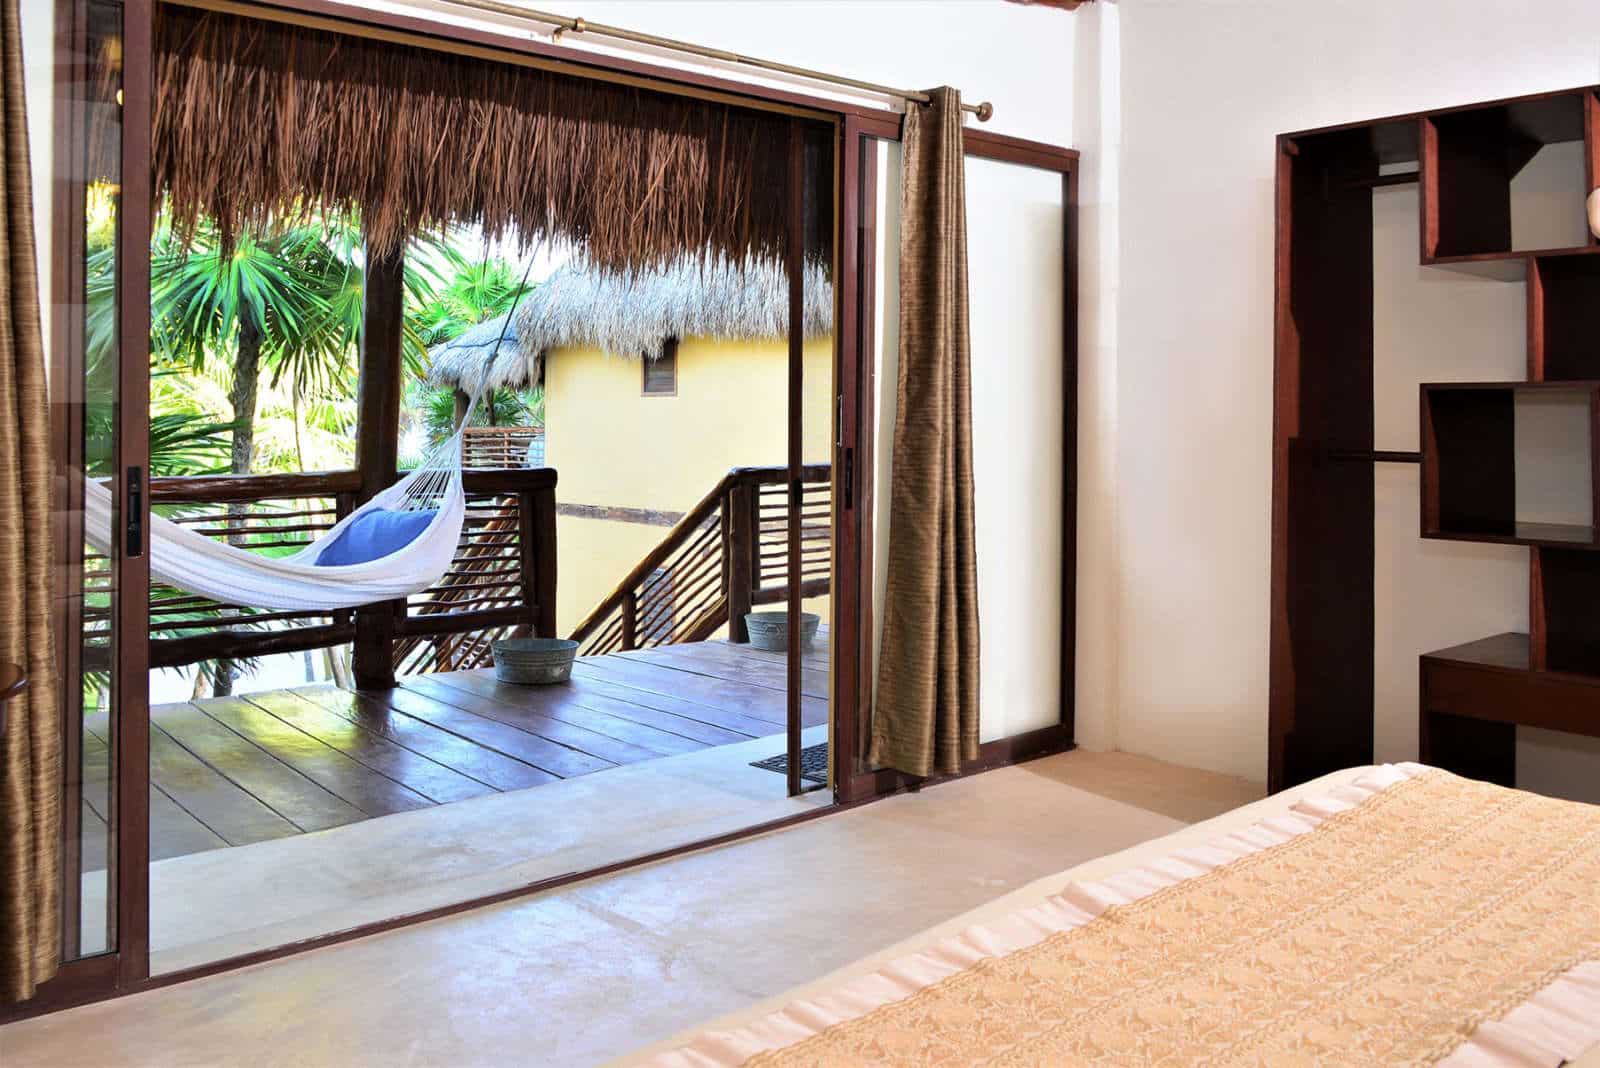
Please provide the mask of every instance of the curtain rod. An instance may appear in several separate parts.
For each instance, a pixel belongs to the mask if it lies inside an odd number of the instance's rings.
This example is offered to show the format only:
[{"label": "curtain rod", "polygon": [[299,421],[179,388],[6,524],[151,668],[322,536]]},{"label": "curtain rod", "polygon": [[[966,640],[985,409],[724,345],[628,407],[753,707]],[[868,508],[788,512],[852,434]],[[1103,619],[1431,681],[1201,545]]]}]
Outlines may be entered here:
[{"label": "curtain rod", "polygon": [[[926,103],[931,99],[928,94],[832,74],[619,27],[522,7],[497,0],[445,0],[447,4],[555,26],[553,39],[558,40],[566,32],[591,34],[805,78],[844,86],[873,93]],[[962,110],[974,114],[980,122],[987,122],[994,110],[990,102],[985,101],[975,105],[962,103]]]}]

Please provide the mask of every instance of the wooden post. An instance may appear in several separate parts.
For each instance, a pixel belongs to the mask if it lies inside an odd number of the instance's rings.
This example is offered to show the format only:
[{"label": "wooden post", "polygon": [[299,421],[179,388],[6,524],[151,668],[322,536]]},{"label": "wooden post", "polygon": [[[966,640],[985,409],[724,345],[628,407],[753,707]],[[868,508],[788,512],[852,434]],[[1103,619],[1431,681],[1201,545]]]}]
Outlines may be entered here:
[{"label": "wooden post", "polygon": [[725,565],[726,569],[729,639],[735,643],[747,643],[749,639],[745,618],[752,609],[754,545],[751,484],[741,480],[730,487],[725,499],[723,512]]},{"label": "wooden post", "polygon": [[533,613],[532,620],[535,636],[555,638],[557,631],[557,527],[555,493],[553,484],[522,495],[522,536],[525,541],[522,557],[524,594]]},{"label": "wooden post", "polygon": [[[368,257],[364,275],[355,460],[362,480],[359,500],[365,502],[392,484],[397,474],[400,402],[403,383],[403,252],[384,258]],[[352,665],[355,684],[362,689],[387,689],[395,684],[392,646],[396,620],[405,613],[404,600],[364,606],[356,610]]]},{"label": "wooden post", "polygon": [[637,649],[637,594],[631,589],[624,594],[620,604],[621,618],[621,647],[624,651]]}]

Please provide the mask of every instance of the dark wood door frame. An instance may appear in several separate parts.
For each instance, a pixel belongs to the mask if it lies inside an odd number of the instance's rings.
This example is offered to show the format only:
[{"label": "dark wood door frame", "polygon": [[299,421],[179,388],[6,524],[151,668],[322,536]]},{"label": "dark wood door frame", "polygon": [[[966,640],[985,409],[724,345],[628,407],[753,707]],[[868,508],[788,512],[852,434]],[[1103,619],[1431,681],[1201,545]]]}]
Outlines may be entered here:
[{"label": "dark wood door frame", "polygon": [[[934,782],[868,766],[866,758],[874,684],[873,533],[876,411],[875,295],[878,179],[875,143],[900,140],[899,116],[885,114],[844,116],[840,215],[841,303],[836,316],[841,394],[841,443],[841,464],[847,470],[854,466],[854,502],[836,534],[836,557],[853,561],[850,575],[840,575],[838,602],[857,629],[849,638],[854,657],[834,657],[836,693],[850,692],[854,699],[835,721],[834,752],[848,755],[849,765],[835,764],[838,800],[845,803],[869,800]],[[1074,747],[1075,689],[1077,450],[1077,210],[1078,152],[977,130],[964,131],[965,155],[1054,172],[1061,176],[1063,205],[1063,474],[1061,625],[1059,717],[1056,724],[983,744],[978,759],[962,770],[964,775],[1068,750]],[[843,634],[837,648],[847,648]]]},{"label": "dark wood door frame", "polygon": [[[574,73],[696,95],[734,98],[741,104],[831,123],[835,129],[835,378],[839,417],[834,445],[836,643],[857,656],[834,657],[833,736],[835,751],[857,754],[866,724],[861,697],[870,698],[871,637],[872,397],[871,246],[874,204],[859,195],[875,188],[875,159],[862,156],[862,137],[899,139],[898,113],[538,43],[412,16],[383,14],[332,0],[274,0],[253,4],[228,0],[169,0],[177,3],[302,20],[325,20],[338,28],[412,40],[427,47],[464,49],[508,61],[529,60]],[[852,770],[835,776],[835,803],[713,838],[522,886],[495,894],[159,976],[150,976],[148,926],[148,634],[144,631],[149,574],[147,553],[127,559],[120,577],[126,596],[119,605],[117,674],[124,728],[117,732],[117,950],[70,963],[28,1003],[0,1007],[0,1023],[112,997],[167,986],[431,920],[795,825],[936,780],[911,781],[891,773]],[[122,353],[121,465],[147,467],[150,189],[149,167],[153,0],[125,0],[123,187],[120,306]],[[1061,722],[1050,727],[985,745],[981,757],[964,775],[1072,747],[1072,625],[1075,506],[1076,317],[1076,152],[980,130],[966,132],[966,153],[1061,173],[1066,210],[1064,367],[1066,371],[1064,600]]]}]

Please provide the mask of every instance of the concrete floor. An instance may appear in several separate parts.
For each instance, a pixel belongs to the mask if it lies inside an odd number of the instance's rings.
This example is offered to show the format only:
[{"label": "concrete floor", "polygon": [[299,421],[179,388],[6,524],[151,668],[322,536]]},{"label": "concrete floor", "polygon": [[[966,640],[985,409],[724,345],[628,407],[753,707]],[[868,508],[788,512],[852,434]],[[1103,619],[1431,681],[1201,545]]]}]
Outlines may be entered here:
[{"label": "concrete floor", "polygon": [[362,1068],[368,1065],[584,1065],[604,1061],[810,980],[1044,875],[1158,836],[1254,799],[1262,792],[1247,782],[1126,755],[1077,752],[930,788],[751,840],[505,904],[256,967],[0,1028],[0,1058],[7,1066],[284,1064]]},{"label": "concrete floor", "polygon": [[[703,840],[828,804],[830,795],[823,789],[788,798],[785,776],[749,765],[784,751],[782,734],[609,769],[522,790],[479,797],[284,838],[172,858],[151,864],[151,971],[161,974],[493,894]],[[103,878],[86,881],[85,916],[104,915]],[[803,745],[826,741],[827,726],[814,726],[802,733]]]}]

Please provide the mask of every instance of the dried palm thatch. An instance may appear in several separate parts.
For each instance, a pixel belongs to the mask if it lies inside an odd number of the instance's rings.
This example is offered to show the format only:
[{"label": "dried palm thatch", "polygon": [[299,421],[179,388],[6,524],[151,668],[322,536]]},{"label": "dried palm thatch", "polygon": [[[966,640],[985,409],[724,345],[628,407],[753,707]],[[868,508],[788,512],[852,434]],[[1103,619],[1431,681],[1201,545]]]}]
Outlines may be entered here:
[{"label": "dried palm thatch", "polygon": [[[316,206],[360,213],[372,254],[391,255],[413,234],[451,224],[480,226],[488,237],[572,244],[595,264],[621,271],[663,264],[689,253],[781,258],[786,242],[784,196],[789,119],[739,107],[327,31],[163,4],[158,9],[153,158],[156,197],[167,196],[180,234],[214,218],[224,236],[257,230]],[[832,223],[813,212],[813,233],[828,233]]]},{"label": "dried palm thatch", "polygon": [[[430,381],[437,386],[458,388],[471,394],[486,384],[495,388],[525,388],[538,380],[543,353],[561,347],[593,346],[609,354],[634,359],[658,359],[667,338],[780,339],[788,336],[788,276],[784,269],[767,261],[753,261],[742,267],[718,260],[702,265],[687,257],[666,268],[621,274],[591,268],[563,267],[526,296],[514,313],[497,356],[494,348],[506,323],[504,316],[486,322],[433,349]],[[821,266],[811,265],[806,271],[804,331],[808,339],[830,334],[833,324],[833,292]]]}]

